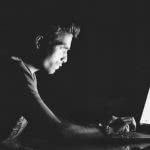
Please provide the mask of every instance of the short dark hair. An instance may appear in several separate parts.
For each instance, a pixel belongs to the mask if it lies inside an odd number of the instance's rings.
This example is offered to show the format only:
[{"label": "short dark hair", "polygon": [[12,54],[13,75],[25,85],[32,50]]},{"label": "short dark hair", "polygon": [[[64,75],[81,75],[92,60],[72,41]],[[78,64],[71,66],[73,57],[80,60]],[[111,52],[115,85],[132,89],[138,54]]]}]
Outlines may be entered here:
[{"label": "short dark hair", "polygon": [[36,45],[39,44],[41,48],[44,48],[48,46],[53,46],[53,45],[55,42],[56,37],[60,36],[58,35],[67,34],[72,34],[73,36],[73,38],[77,38],[80,32],[80,27],[76,25],[73,22],[72,24],[62,25],[52,25],[48,27],[48,30],[44,33],[42,33],[42,35],[36,37]]},{"label": "short dark hair", "polygon": [[43,36],[46,36],[51,39],[52,38],[64,33],[71,34],[72,34],[74,38],[77,38],[80,32],[80,27],[76,25],[73,23],[72,24],[62,25],[52,25],[49,27],[47,33]]}]

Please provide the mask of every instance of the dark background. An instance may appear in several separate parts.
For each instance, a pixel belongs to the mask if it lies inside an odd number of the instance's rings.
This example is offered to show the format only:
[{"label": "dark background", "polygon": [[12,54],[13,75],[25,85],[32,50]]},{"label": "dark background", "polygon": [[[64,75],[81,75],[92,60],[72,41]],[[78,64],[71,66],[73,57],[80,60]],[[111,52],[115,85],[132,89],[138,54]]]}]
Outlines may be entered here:
[{"label": "dark background", "polygon": [[28,3],[22,2],[5,2],[0,5],[0,54],[1,56],[17,50],[21,52],[28,50],[33,46],[33,39],[45,28],[52,23],[65,22],[74,22],[79,24],[81,28],[81,33],[77,40],[73,41],[71,50],[69,53],[68,63],[64,65],[61,69],[51,76],[46,75],[41,72],[37,73],[39,81],[38,84],[41,95],[46,102],[56,114],[69,120],[78,121],[82,122],[83,121],[93,122],[112,114],[121,116],[128,115],[134,115],[138,119],[145,101],[149,86],[150,74],[150,23],[149,25],[150,10],[147,1],[116,1],[106,0],[104,1],[91,2],[85,1],[56,1]]}]

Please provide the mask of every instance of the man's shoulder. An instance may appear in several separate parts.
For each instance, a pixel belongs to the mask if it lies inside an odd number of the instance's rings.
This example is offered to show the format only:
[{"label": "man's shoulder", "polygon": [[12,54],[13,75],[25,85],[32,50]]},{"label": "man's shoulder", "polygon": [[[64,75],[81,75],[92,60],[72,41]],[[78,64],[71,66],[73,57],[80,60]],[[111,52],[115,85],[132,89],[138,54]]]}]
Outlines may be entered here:
[{"label": "man's shoulder", "polygon": [[15,83],[19,82],[23,82],[25,78],[25,74],[27,74],[27,76],[32,76],[28,73],[25,72],[27,72],[25,68],[25,66],[23,66],[20,60],[14,60],[10,57],[12,56],[2,56],[4,57],[0,57],[0,81],[3,82],[8,83],[17,82]]},{"label": "man's shoulder", "polygon": [[19,89],[20,82],[22,79],[18,70],[16,67],[17,66],[11,59],[11,58],[7,56],[2,56],[4,57],[0,57],[0,73],[1,71],[0,76],[0,90],[3,91],[0,95],[5,95],[5,97],[12,95],[12,93],[16,93],[14,91]]},{"label": "man's shoulder", "polygon": [[0,56],[0,69],[3,74],[12,75],[14,73],[16,73],[17,69],[17,64],[12,60],[10,56]]}]

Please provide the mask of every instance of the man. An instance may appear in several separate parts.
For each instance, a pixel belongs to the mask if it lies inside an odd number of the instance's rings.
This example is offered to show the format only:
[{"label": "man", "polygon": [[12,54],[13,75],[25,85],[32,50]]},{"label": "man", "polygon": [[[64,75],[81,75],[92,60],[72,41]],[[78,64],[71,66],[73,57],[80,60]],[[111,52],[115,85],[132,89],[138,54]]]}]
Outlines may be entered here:
[{"label": "man", "polygon": [[[73,24],[64,27],[56,26],[50,27],[48,32],[46,34],[37,36],[35,40],[35,48],[31,50],[28,54],[20,56],[15,56],[11,55],[10,57],[1,59],[1,91],[0,114],[1,121],[0,128],[0,140],[4,140],[4,143],[10,141],[15,141],[26,127],[27,123],[33,127],[39,126],[39,130],[41,129],[43,133],[47,135],[52,135],[50,131],[54,131],[55,136],[67,138],[90,138],[101,137],[104,135],[98,127],[86,127],[66,122],[54,114],[51,109],[45,104],[44,100],[40,97],[37,86],[37,81],[35,73],[40,70],[43,70],[49,74],[54,74],[63,64],[67,62],[67,54],[71,47],[72,39],[77,37],[80,31],[79,27],[78,27]],[[44,125],[49,126],[49,132],[43,129]],[[19,118],[18,124],[16,123]],[[8,134],[10,136],[7,138]]]},{"label": "man", "polygon": [[[71,47],[72,39],[77,37],[80,31],[79,27],[78,27],[73,24],[66,26],[54,26],[50,27],[48,32],[42,35],[38,35],[35,40],[35,47],[28,53],[18,56],[14,56],[12,55],[6,58],[1,58],[0,62],[1,74],[1,79],[0,84],[1,89],[0,112],[0,139],[4,144],[18,147],[17,140],[23,132],[28,123],[31,128],[31,132],[36,129],[36,132],[42,131],[44,136],[53,139],[79,139],[91,139],[105,137],[102,131],[101,124],[94,126],[83,126],[64,121],[64,120],[54,114],[52,110],[46,104],[39,94],[37,86],[37,81],[35,73],[40,70],[42,70],[51,75],[55,73],[63,64],[67,62],[67,54]],[[128,126],[123,129],[125,131],[129,131]],[[117,118],[113,118],[113,122],[118,119]],[[108,127],[105,132],[107,135]]]}]

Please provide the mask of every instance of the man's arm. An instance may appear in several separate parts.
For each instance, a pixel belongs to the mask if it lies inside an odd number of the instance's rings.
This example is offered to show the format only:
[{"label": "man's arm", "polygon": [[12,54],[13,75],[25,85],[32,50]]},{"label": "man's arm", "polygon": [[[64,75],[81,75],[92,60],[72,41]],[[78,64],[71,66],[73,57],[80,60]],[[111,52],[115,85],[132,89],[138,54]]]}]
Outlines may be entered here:
[{"label": "man's arm", "polygon": [[[36,110],[42,114],[43,118],[46,118],[47,122],[48,123],[53,124],[58,130],[62,135],[63,136],[69,138],[79,137],[82,138],[102,137],[103,135],[102,131],[97,127],[87,127],[66,122],[62,119],[59,119],[51,110],[44,102],[41,98],[38,92],[37,85],[35,84],[37,84],[30,76],[26,75],[25,76],[27,80],[27,87],[26,87],[28,91],[30,99],[32,99],[32,104]],[[29,112],[29,115],[32,116],[33,114]],[[29,103],[31,103],[30,101]],[[33,117],[32,118],[33,120]]]},{"label": "man's arm", "polygon": [[105,136],[101,129],[95,126],[96,127],[78,125],[76,124],[68,123],[68,125],[67,126],[63,128],[62,132],[64,137],[67,138],[86,139],[97,138],[101,138]]},{"label": "man's arm", "polygon": [[54,124],[57,129],[61,132],[63,136],[69,138],[78,137],[87,138],[92,137],[90,138],[95,137],[99,137],[103,136],[103,134],[98,127],[87,127],[71,123],[66,123],[63,119],[59,119],[43,101],[38,93],[35,92],[31,94],[34,94],[32,95],[34,100],[34,104],[37,109],[41,111],[41,112],[47,119],[50,124]]}]

